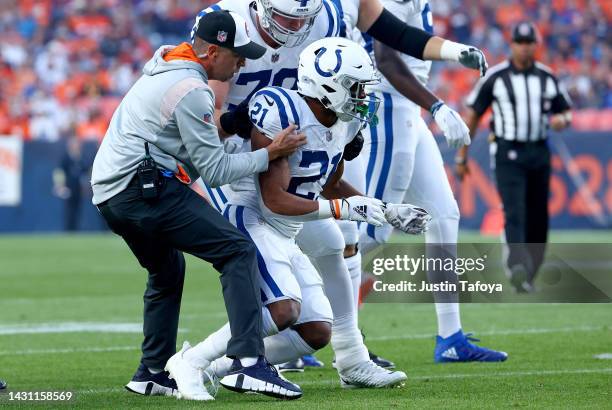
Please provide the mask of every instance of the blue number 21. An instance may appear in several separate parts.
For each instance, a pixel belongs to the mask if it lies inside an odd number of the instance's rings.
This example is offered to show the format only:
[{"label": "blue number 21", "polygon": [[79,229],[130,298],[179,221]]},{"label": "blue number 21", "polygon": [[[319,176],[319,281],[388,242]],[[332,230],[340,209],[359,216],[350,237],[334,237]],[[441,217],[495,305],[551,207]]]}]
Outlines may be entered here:
[{"label": "blue number 21", "polygon": [[331,173],[327,174],[329,163],[329,157],[326,151],[302,151],[302,159],[299,165],[302,168],[308,168],[313,164],[319,164],[321,165],[319,174],[306,177],[293,177],[290,181],[287,192],[306,199],[313,200],[319,195],[313,192],[299,193],[298,190],[299,186],[306,183],[312,183],[317,181],[323,177],[326,179],[335,172],[341,157],[342,153],[339,153],[333,157],[331,162],[332,166]]},{"label": "blue number 21", "polygon": [[[253,110],[251,110],[250,115],[251,122],[260,128],[263,128],[263,122],[266,116],[269,111],[269,109],[263,109],[263,107],[260,103],[256,102],[254,106]],[[261,112],[261,116],[258,121],[257,118],[260,114]]]}]

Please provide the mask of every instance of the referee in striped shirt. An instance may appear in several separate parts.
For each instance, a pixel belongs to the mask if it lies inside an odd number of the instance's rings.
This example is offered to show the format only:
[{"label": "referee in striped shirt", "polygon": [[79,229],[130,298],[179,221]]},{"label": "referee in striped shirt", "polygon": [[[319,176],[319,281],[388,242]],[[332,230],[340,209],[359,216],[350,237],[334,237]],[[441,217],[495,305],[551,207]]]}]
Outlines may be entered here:
[{"label": "referee in striped shirt", "polygon": [[[570,100],[549,68],[534,59],[537,43],[536,28],[530,22],[522,22],[513,29],[510,59],[492,67],[478,83],[467,99],[468,111],[466,120],[471,136],[475,135],[480,118],[491,105],[493,112],[491,127],[494,139],[492,149],[497,187],[502,200],[505,217],[505,241],[509,244],[507,266],[511,282],[518,292],[533,292],[533,280],[543,260],[548,232],[548,209],[549,181],[551,169],[550,154],[546,138],[548,128],[558,131],[569,126],[571,121]],[[467,164],[467,146],[463,146],[456,158],[457,174],[461,180],[469,171]]]}]

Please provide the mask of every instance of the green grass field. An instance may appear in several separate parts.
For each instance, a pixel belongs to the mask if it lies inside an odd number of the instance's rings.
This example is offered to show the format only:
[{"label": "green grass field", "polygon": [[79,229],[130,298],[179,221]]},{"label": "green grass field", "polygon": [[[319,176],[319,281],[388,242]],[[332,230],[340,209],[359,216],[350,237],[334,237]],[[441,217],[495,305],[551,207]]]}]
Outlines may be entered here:
[{"label": "green grass field", "polygon": [[[284,407],[291,408],[494,408],[519,407],[573,408],[612,408],[612,361],[597,359],[595,355],[612,352],[612,304],[468,304],[462,306],[463,328],[481,338],[484,345],[509,352],[509,361],[498,364],[467,364],[435,365],[432,359],[436,324],[433,306],[421,304],[366,304],[360,315],[361,325],[368,336],[366,342],[372,350],[395,361],[410,377],[403,389],[349,391],[341,389],[337,375],[330,365],[332,351],[328,347],[317,355],[326,362],[326,367],[289,377],[303,387],[304,397],[296,402],[281,402],[265,397],[220,391],[215,402],[196,404],[171,398],[141,397],[126,392],[123,387],[138,365],[143,291],[146,275],[120,239],[110,235],[86,235],[82,236],[0,236],[0,379],[7,379],[10,391],[72,391],[76,395],[70,405],[85,408],[203,408],[235,407],[244,408]],[[199,341],[226,321],[218,279],[209,266],[190,257],[181,318],[179,340]],[[585,232],[553,236],[559,241],[612,242],[609,234]],[[8,394],[0,394],[0,405],[31,406],[33,402],[25,403],[8,402]],[[462,236],[467,241],[482,240],[476,234]],[[58,404],[45,403],[49,408]]]}]

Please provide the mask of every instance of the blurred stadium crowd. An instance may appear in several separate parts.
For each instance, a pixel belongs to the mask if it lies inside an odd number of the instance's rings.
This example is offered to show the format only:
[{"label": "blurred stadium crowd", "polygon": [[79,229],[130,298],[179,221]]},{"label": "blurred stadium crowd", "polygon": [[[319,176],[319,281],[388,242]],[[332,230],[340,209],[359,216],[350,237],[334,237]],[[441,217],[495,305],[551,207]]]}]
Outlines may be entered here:
[{"label": "blurred stadium crowd", "polygon": [[[24,139],[56,141],[66,136],[76,135],[81,140],[101,140],[117,103],[140,74],[141,67],[161,44],[177,44],[187,39],[196,13],[214,1],[191,0],[2,0],[3,7],[0,11],[0,134],[22,135]],[[491,65],[504,59],[508,52],[508,32],[513,23],[525,19],[535,20],[543,38],[539,53],[540,60],[553,67],[568,89],[577,109],[581,110],[574,124],[577,128],[612,128],[612,60],[610,24],[612,20],[612,0],[555,0],[549,1],[523,0],[519,2],[512,0],[431,0],[436,34],[485,49]],[[461,108],[462,100],[477,79],[474,73],[450,64],[435,64],[430,86],[454,108]]]}]

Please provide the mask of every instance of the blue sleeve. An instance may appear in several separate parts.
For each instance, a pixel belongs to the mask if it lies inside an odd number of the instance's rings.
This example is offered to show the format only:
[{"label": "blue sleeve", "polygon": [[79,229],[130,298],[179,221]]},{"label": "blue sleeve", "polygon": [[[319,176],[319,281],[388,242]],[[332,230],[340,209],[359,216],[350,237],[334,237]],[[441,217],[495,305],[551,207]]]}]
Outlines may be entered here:
[{"label": "blue sleeve", "polygon": [[294,104],[287,91],[279,87],[266,87],[257,92],[251,99],[249,103],[249,117],[254,126],[261,132],[270,138],[274,138],[277,133],[291,124],[295,124],[299,127],[299,117]]}]

